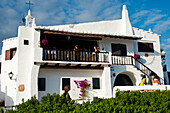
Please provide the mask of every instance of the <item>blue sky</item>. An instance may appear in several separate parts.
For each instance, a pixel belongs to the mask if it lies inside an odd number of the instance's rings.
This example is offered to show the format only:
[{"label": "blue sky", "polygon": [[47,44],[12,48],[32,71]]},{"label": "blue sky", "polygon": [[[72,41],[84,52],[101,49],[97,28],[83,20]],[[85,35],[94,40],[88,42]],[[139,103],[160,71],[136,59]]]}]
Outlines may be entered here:
[{"label": "blue sky", "polygon": [[[170,7],[169,8],[170,0],[30,0],[35,4],[31,8],[32,14],[36,19],[36,25],[55,25],[62,24],[77,23],[94,21],[109,20],[120,19],[121,15],[122,5],[126,5],[129,12],[129,16],[133,27],[148,30],[150,27],[153,32],[161,35],[160,41],[161,43],[161,48],[165,49],[166,55],[166,62],[168,66],[168,70],[170,71],[170,11],[169,13]],[[17,29],[20,24],[23,16],[26,16],[28,9],[28,5],[26,5],[27,0],[0,0],[0,45],[2,49],[2,40],[11,37],[17,36]]]}]

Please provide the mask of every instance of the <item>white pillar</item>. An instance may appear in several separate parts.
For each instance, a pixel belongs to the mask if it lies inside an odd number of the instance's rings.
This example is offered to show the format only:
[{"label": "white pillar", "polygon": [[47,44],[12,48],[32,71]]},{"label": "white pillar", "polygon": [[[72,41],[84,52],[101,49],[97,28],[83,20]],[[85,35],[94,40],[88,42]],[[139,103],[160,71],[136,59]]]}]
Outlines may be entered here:
[{"label": "white pillar", "polygon": [[110,67],[109,66],[105,66],[104,69],[103,73],[102,74],[102,83],[103,97],[106,98],[111,98],[112,96],[111,82],[111,76]]},{"label": "white pillar", "polygon": [[31,79],[30,83],[31,83],[30,85],[31,89],[30,87],[31,92],[30,90],[31,94],[31,97],[35,95],[38,100],[38,77],[40,66],[41,65],[34,65],[32,68],[31,78],[30,81]]}]

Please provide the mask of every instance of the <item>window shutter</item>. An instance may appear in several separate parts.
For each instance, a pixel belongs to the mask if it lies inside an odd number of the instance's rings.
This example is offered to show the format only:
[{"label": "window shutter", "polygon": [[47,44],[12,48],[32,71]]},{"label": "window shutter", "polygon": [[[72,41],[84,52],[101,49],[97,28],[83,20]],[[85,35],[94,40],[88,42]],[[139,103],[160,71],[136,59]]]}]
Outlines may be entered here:
[{"label": "window shutter", "polygon": [[5,55],[5,60],[10,60],[10,50],[6,50]]}]

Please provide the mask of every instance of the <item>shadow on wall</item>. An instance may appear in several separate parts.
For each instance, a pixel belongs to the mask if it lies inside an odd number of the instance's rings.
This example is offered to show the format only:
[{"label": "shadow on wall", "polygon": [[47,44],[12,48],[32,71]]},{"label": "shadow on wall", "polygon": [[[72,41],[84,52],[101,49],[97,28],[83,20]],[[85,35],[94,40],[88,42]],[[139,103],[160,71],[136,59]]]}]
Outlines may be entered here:
[{"label": "shadow on wall", "polygon": [[14,106],[14,102],[12,98],[6,95],[5,96],[5,106]]},{"label": "shadow on wall", "polygon": [[1,84],[0,86],[0,106],[5,106],[5,93],[1,92]]},{"label": "shadow on wall", "polygon": [[1,84],[0,87],[0,106],[14,106],[14,102],[12,98],[5,93],[3,92],[1,92]]},{"label": "shadow on wall", "polygon": [[5,93],[4,93],[0,91],[0,106],[5,106]]}]

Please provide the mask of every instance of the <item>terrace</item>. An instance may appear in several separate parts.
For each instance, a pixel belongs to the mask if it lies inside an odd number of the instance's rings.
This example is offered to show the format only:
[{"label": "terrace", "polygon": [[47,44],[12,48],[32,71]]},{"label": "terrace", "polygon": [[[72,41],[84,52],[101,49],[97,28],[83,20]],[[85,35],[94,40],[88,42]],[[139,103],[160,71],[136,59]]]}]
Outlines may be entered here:
[{"label": "terrace", "polygon": [[99,51],[99,40],[101,40],[101,38],[88,35],[88,36],[81,35],[83,36],[77,35],[73,35],[55,32],[41,30],[41,39],[40,37],[41,44],[41,48],[43,48],[43,56],[41,64],[47,64],[54,65],[58,64],[58,67],[62,65],[63,66],[74,66],[79,67],[83,66],[88,67],[102,67],[105,65],[109,65],[109,52],[105,52]]}]

